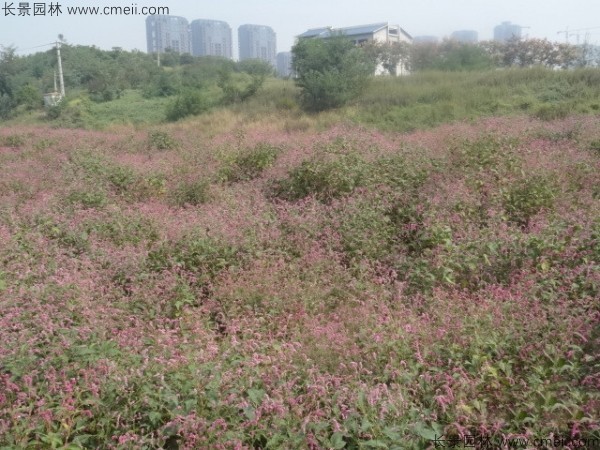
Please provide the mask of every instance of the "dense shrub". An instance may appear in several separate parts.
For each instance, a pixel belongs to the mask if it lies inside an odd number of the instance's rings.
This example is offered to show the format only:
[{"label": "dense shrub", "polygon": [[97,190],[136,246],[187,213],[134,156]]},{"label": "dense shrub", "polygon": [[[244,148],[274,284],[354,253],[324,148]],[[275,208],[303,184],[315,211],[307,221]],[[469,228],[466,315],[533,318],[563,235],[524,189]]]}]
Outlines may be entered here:
[{"label": "dense shrub", "polygon": [[177,148],[179,145],[178,141],[173,138],[168,132],[164,131],[157,130],[155,131],[150,131],[148,134],[148,147],[160,150],[169,150]]},{"label": "dense shrub", "polygon": [[287,178],[279,180],[273,185],[273,191],[276,196],[289,200],[297,200],[312,195],[325,202],[349,193],[365,183],[368,167],[362,158],[355,153],[338,155],[335,159],[326,160],[321,157],[315,157],[302,163],[297,167],[289,171]]},{"label": "dense shrub", "polygon": [[509,220],[521,226],[527,227],[532,217],[543,209],[551,209],[554,203],[554,199],[556,195],[556,190],[552,181],[549,177],[538,175],[520,181],[514,184],[503,192],[503,204]]},{"label": "dense shrub", "polygon": [[158,271],[174,267],[178,267],[194,275],[198,283],[202,284],[210,282],[218,275],[220,271],[240,262],[240,249],[219,239],[196,235],[191,235],[177,242],[167,242],[148,253],[148,266],[153,270]]},{"label": "dense shrub", "polygon": [[210,182],[205,179],[197,179],[195,180],[184,180],[179,182],[173,191],[171,195],[176,205],[181,206],[191,205],[192,206],[198,205],[204,203],[208,200],[209,196]]},{"label": "dense shrub", "polygon": [[228,159],[220,170],[219,175],[222,180],[228,182],[232,182],[247,181],[260,176],[263,171],[269,167],[272,166],[281,150],[268,144],[257,144],[254,148],[243,150],[238,153],[233,155]]},{"label": "dense shrub", "polygon": [[536,109],[534,116],[541,120],[548,121],[564,118],[570,113],[571,109],[569,106],[563,103],[556,104],[543,104]]},{"label": "dense shrub", "polygon": [[196,90],[189,89],[182,92],[172,101],[168,105],[166,109],[166,118],[170,121],[175,121],[193,115],[198,115],[206,111],[210,108],[210,104],[205,95],[201,92]]},{"label": "dense shrub", "polygon": [[96,187],[92,190],[80,190],[72,191],[66,198],[67,202],[80,204],[84,208],[101,208],[107,204],[107,200],[106,193],[102,190]]},{"label": "dense shrub", "polygon": [[302,104],[307,110],[318,111],[340,107],[358,96],[366,86],[369,77],[375,70],[374,63],[365,52],[358,48],[349,40],[341,35],[327,39],[301,39],[293,48],[293,68],[296,75],[295,82],[301,89],[300,97]]}]

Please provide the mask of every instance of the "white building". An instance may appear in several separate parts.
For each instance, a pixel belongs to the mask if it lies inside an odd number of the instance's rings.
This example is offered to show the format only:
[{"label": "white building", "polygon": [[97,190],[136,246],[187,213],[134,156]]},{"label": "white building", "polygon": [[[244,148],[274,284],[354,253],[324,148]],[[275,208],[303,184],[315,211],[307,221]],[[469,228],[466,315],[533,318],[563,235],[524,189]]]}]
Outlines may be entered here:
[{"label": "white building", "polygon": [[224,21],[202,19],[198,19],[191,22],[190,26],[191,36],[192,54],[195,56],[217,56],[232,59],[232,31],[230,26]]},{"label": "white building", "polygon": [[[391,25],[386,22],[372,24],[340,28],[325,27],[310,29],[296,37],[300,39],[309,38],[327,38],[338,35],[342,35],[353,41],[357,46],[372,41],[385,44],[390,43],[412,43],[413,37],[409,34],[398,25]],[[405,65],[401,60],[396,69],[397,74],[407,73]],[[376,69],[375,75],[380,75],[388,73],[380,64]]]},{"label": "white building", "polygon": [[277,74],[281,77],[290,77],[292,73],[292,52],[278,52],[277,55]]},{"label": "white building", "polygon": [[339,28],[325,27],[310,29],[296,37],[299,38],[325,38],[340,34],[346,36],[358,44],[370,41],[375,41],[383,43],[400,42],[412,43],[412,38],[407,32],[397,25],[390,25],[386,22],[373,24]]},{"label": "white building", "polygon": [[178,16],[157,15],[153,16],[147,16],[146,21],[147,47],[148,53],[164,53],[167,49],[180,54],[191,53],[189,26],[187,19]]},{"label": "white building", "polygon": [[248,59],[259,59],[268,62],[274,67],[276,67],[276,35],[271,27],[263,25],[258,25],[246,24],[239,26],[238,31],[239,57],[240,61]]}]

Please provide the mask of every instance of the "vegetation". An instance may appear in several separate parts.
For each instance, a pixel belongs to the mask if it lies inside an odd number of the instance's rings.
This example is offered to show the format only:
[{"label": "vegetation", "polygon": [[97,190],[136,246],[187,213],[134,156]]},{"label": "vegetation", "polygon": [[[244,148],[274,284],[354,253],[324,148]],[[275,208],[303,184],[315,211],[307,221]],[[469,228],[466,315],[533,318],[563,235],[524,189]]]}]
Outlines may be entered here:
[{"label": "vegetation", "polygon": [[[111,51],[103,51],[94,47],[74,46],[63,43],[61,49],[67,92],[66,105],[49,110],[47,118],[56,121],[62,125],[87,126],[99,127],[105,124],[106,104],[132,106],[132,98],[140,96],[149,102],[141,102],[153,110],[153,116],[149,121],[155,123],[164,120],[175,121],[188,116],[201,114],[213,106],[248,99],[260,89],[265,79],[273,71],[264,62],[248,61],[237,64],[224,58],[208,57],[198,58],[170,53],[161,56],[162,67],[158,67],[152,55],[139,52],[129,52],[116,48]],[[29,111],[42,109],[42,94],[52,91],[56,68],[56,55],[54,50],[21,57],[16,56],[14,48],[3,48],[0,52],[0,117],[6,118]],[[237,84],[251,78],[246,88],[240,90]],[[95,109],[102,110],[97,120],[91,117]],[[128,116],[120,111],[114,117],[122,120]],[[118,102],[123,96],[127,97],[126,101]]]},{"label": "vegetation", "polygon": [[[126,86],[113,100],[97,101],[86,88],[64,102],[54,120],[19,103],[0,129],[0,448],[197,448],[428,449],[437,439],[503,448],[543,448],[559,439],[564,448],[585,448],[600,440],[599,318],[600,278],[600,71],[589,68],[561,71],[538,67],[499,70],[425,71],[405,77],[372,79],[359,96],[332,110],[305,113],[297,100],[301,90],[290,81],[274,80],[255,63],[243,68],[220,60],[200,61],[167,55],[153,86]],[[184,92],[200,93],[210,107],[200,114],[166,124],[165,110]],[[265,84],[244,100],[224,101],[223,79],[243,93],[256,76]],[[2,65],[5,97],[14,102],[20,73]]]},{"label": "vegetation", "polygon": [[366,86],[369,76],[374,72],[374,66],[364,52],[343,36],[336,36],[328,39],[304,39],[299,41],[292,50],[293,54],[293,69],[296,76],[296,84],[301,88],[300,97],[302,105],[310,111],[319,111],[342,106],[358,96]]}]

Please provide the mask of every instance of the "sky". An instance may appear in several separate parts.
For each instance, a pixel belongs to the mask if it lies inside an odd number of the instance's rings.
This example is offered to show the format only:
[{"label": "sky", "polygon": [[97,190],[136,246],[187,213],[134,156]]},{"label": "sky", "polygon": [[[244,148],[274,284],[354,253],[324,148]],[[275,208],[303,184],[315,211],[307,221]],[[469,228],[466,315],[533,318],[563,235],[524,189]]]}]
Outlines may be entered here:
[{"label": "sky", "polygon": [[[308,29],[324,26],[341,27],[381,22],[399,25],[411,35],[434,35],[442,38],[457,30],[470,29],[478,32],[480,40],[492,39],[494,26],[507,21],[523,26],[523,34],[532,38],[546,38],[553,41],[565,42],[565,34],[557,32],[570,29],[570,43],[586,40],[592,43],[600,44],[600,0],[342,0],[219,0],[203,1],[181,0],[98,1],[48,0],[45,4],[48,9],[51,3],[60,5],[61,15],[18,16],[17,7],[23,0],[0,1],[0,46],[14,46],[21,55],[49,49],[45,45],[55,41],[60,33],[71,45],[94,45],[103,49],[118,47],[146,51],[145,15],[114,16],[100,15],[67,15],[67,7],[80,6],[113,6],[130,7],[136,5],[139,11],[143,6],[168,7],[170,15],[182,16],[190,21],[201,18],[227,21],[232,28],[234,54],[237,58],[237,27],[247,23],[272,26],[277,36],[277,51],[289,51],[294,42],[294,37]],[[16,16],[7,15],[12,3]]]}]

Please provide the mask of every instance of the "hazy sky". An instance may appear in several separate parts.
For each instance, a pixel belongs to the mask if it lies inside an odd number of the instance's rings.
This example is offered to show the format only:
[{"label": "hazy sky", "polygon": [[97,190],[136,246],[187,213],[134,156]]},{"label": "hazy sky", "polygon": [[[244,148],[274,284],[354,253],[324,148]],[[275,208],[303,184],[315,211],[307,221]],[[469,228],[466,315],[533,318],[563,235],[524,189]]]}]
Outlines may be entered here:
[{"label": "hazy sky", "polygon": [[[339,27],[380,22],[398,24],[413,36],[424,35],[448,36],[453,30],[470,29],[478,31],[480,40],[492,38],[494,26],[503,21],[509,21],[529,28],[522,30],[528,36],[564,41],[565,35],[556,33],[561,30],[591,29],[579,32],[581,42],[587,37],[589,42],[600,43],[600,0],[358,0],[221,0],[199,1],[184,0],[126,1],[118,2],[113,0],[95,1],[51,0],[61,5],[62,14],[58,16],[44,16],[30,17],[6,16],[5,6],[12,3],[0,0],[0,46],[15,45],[21,54],[44,50],[31,48],[55,41],[58,34],[63,34],[69,44],[92,45],[105,49],[116,47],[146,51],[145,16],[99,16],[67,15],[66,6],[168,6],[171,15],[184,16],[190,21],[201,18],[227,21],[233,30],[234,53],[237,57],[237,26],[246,23],[270,25],[277,33],[277,51],[288,51],[293,44],[294,37],[309,28],[329,25]],[[12,0],[13,7],[17,7],[23,0]],[[574,44],[578,37],[572,34],[570,41]]]}]

